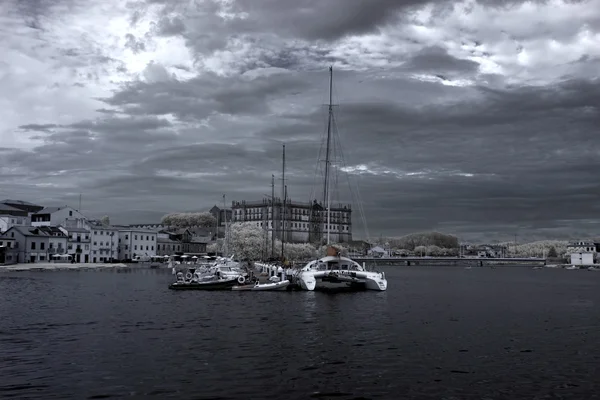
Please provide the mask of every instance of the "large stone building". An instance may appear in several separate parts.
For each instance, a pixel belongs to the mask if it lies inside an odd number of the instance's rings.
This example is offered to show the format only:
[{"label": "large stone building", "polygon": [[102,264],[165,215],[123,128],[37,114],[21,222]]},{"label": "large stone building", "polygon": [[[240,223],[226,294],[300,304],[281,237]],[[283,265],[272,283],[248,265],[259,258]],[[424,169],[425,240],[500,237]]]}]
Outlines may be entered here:
[{"label": "large stone building", "polygon": [[[287,200],[284,205],[282,200],[276,197],[274,202],[267,198],[260,201],[232,201],[232,214],[233,222],[251,222],[271,233],[278,239],[284,238],[286,242],[304,243],[308,242],[315,243],[322,243],[326,241],[328,228],[327,223],[327,213],[325,208],[317,201],[304,203]],[[330,243],[347,243],[352,241],[351,206],[339,204],[331,207],[329,231]]]}]

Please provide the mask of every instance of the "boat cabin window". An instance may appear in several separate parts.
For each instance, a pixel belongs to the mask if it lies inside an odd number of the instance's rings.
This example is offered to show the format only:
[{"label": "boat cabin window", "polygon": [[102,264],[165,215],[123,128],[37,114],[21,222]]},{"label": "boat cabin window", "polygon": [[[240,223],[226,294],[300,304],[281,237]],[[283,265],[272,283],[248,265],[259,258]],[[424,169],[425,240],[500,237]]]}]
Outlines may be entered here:
[{"label": "boat cabin window", "polygon": [[342,270],[349,270],[350,268],[348,264],[342,264],[340,268]]}]

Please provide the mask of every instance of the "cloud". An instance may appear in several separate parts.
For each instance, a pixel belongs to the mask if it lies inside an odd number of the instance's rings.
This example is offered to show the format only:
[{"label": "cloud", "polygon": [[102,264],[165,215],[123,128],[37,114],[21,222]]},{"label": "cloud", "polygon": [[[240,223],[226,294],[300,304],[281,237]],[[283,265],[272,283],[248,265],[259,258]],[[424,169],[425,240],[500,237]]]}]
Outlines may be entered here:
[{"label": "cloud", "polygon": [[84,211],[93,216],[108,214],[120,222],[152,222],[167,212],[205,209],[219,202],[225,193],[228,200],[254,200],[270,194],[272,174],[280,194],[282,145],[286,144],[286,182],[291,198],[302,202],[321,197],[324,136],[327,127],[328,65],[334,65],[335,125],[333,154],[338,175],[334,201],[355,203],[355,234],[365,236],[356,203],[359,190],[371,235],[396,235],[430,229],[459,233],[464,240],[557,237],[577,237],[596,234],[598,188],[595,183],[600,153],[595,134],[600,123],[600,82],[597,77],[600,55],[600,1],[391,1],[211,1],[197,2],[152,0],[127,2],[63,0],[3,3],[0,24],[2,60],[0,64],[0,188],[10,197],[46,204],[75,204],[82,193]]}]

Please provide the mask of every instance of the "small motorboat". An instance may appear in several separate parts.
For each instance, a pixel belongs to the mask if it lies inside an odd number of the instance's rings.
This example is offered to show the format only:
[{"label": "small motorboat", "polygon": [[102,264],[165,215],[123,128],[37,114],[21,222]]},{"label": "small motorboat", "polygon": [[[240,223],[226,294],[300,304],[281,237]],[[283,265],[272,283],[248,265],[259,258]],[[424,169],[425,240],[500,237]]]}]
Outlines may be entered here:
[{"label": "small motorboat", "polygon": [[230,290],[233,286],[245,283],[245,278],[241,276],[235,277],[225,275],[224,277],[218,272],[214,275],[202,275],[193,269],[190,269],[185,276],[181,272],[177,273],[177,281],[169,285],[169,289],[176,290]]},{"label": "small motorboat", "polygon": [[230,290],[237,291],[279,291],[286,290],[290,284],[290,280],[282,280],[284,281],[272,282],[260,283],[245,285],[233,286]]}]

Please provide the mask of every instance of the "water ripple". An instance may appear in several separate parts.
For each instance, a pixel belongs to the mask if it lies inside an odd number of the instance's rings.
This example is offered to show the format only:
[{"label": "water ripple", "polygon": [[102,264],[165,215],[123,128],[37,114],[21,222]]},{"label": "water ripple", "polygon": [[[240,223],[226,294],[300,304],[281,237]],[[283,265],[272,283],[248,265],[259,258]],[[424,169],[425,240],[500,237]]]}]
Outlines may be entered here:
[{"label": "water ripple", "polygon": [[0,275],[0,398],[57,399],[147,398],[168,399],[393,399],[404,398],[427,399],[591,399],[600,387],[593,374],[600,362],[597,345],[600,334],[600,274],[563,274],[559,271],[534,271],[516,268],[474,271],[468,274],[453,268],[399,268],[386,270],[391,290],[385,293],[364,293],[333,295],[310,292],[237,294],[224,292],[175,292],[165,289],[173,276],[162,270],[22,272]]}]

